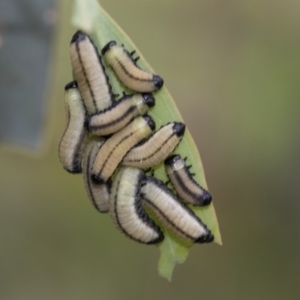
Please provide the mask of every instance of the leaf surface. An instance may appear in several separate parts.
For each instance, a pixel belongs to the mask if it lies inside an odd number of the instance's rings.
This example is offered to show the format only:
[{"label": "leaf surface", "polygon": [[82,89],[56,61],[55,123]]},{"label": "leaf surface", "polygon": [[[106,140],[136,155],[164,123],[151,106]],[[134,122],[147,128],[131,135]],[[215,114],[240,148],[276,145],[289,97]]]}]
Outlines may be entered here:
[{"label": "leaf surface", "polygon": [[[99,51],[110,41],[114,40],[119,44],[124,44],[125,48],[130,52],[136,50],[141,59],[137,62],[142,69],[153,72],[152,68],[148,64],[131,40],[119,26],[98,3],[97,0],[74,0],[74,8],[72,20],[73,25],[77,28],[85,31],[91,35]],[[158,265],[159,274],[171,281],[172,272],[177,263],[183,263],[188,255],[188,250],[192,245],[180,240],[166,229],[164,229],[165,237],[164,241],[158,246],[160,248],[161,254]],[[165,87],[154,94],[156,100],[156,104],[149,114],[154,118],[157,128],[171,121],[175,121],[184,122],[179,112],[173,99]],[[202,187],[207,188],[202,162],[197,148],[190,134],[188,128],[183,138],[175,151],[183,157],[188,157],[187,163],[192,165],[192,172],[196,173],[195,179]],[[194,211],[208,227],[214,235],[216,244],[222,244],[217,220],[213,204],[206,207],[191,207]],[[106,70],[112,87],[113,93],[122,95],[122,91],[131,92],[121,84],[113,72],[107,66]],[[163,181],[167,181],[163,163],[162,163],[155,168],[155,176]]]}]

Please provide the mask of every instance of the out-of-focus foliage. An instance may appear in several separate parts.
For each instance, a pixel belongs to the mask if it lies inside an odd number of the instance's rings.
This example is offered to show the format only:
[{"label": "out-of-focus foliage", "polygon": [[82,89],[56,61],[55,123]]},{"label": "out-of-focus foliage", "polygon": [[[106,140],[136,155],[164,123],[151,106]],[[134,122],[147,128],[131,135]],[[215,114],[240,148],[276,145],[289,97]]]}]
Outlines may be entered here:
[{"label": "out-of-focus foliage", "polygon": [[62,84],[72,80],[68,50],[69,41],[76,28],[62,26],[71,18],[71,0],[60,1],[59,22],[51,67],[55,74],[49,84],[50,91],[52,135],[48,136],[50,146],[47,154],[37,160],[0,149],[0,242],[0,300],[23,299],[63,300],[102,299],[116,300],[149,299],[185,299],[278,300],[299,298],[300,254],[299,199],[300,192],[298,163],[300,150],[299,123],[299,97],[300,43],[299,36],[300,2],[291,0],[240,1],[158,0],[147,1],[129,0],[122,1],[102,0],[101,4],[118,22],[131,37],[158,74],[162,74],[171,93],[200,150],[210,191],[212,192],[222,230],[223,246],[212,245],[192,248],[185,263],[176,268],[171,284],[158,277],[155,267],[158,257],[157,248],[139,245],[125,238],[115,229],[108,215],[99,215],[88,202],[80,176],[72,176],[62,170],[57,158],[57,145],[65,124]]}]

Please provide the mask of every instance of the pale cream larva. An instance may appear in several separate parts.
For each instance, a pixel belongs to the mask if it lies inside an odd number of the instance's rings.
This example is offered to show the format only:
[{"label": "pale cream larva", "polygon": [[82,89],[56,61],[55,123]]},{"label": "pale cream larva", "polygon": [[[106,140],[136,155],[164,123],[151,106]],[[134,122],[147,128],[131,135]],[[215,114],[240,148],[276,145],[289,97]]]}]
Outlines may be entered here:
[{"label": "pale cream larva", "polygon": [[141,193],[143,204],[151,210],[155,214],[162,224],[163,224],[173,232],[184,240],[197,243],[207,243],[213,241],[214,237],[206,226],[188,207],[178,200],[174,194],[160,181],[152,177],[146,176],[142,184]]},{"label": "pale cream larva", "polygon": [[173,151],[180,141],[185,131],[185,125],[182,123],[176,122],[172,122],[162,127],[157,131],[147,140],[143,143],[131,149],[123,159],[122,164],[126,166],[136,167],[144,169],[147,169],[156,165],[166,159],[169,154]]},{"label": "pale cream larva", "polygon": [[115,41],[111,41],[102,49],[102,53],[107,63],[114,71],[121,82],[126,86],[134,91],[141,92],[153,92],[158,90],[163,86],[164,80],[159,76],[151,73],[140,69],[136,63],[137,59],[134,60],[129,52],[122,47],[117,45]]},{"label": "pale cream larva", "polygon": [[89,198],[91,202],[94,206],[99,212],[104,213],[108,212],[109,208],[109,188],[108,183],[96,184],[92,181],[91,176],[92,167],[96,156],[104,142],[104,140],[94,138],[89,141],[86,146],[83,153],[82,164],[83,179],[85,188]]},{"label": "pale cream larva", "polygon": [[81,173],[81,165],[82,151],[84,146],[87,139],[87,136],[84,129],[85,111],[81,95],[77,87],[76,82],[72,82],[67,84],[65,88],[65,107],[67,119],[67,125],[59,144],[59,159],[65,170],[71,173]]},{"label": "pale cream larva", "polygon": [[135,168],[131,168],[121,168],[114,179],[112,186],[109,203],[109,210],[113,221],[118,229],[128,237],[138,242],[146,244],[153,244],[161,242],[164,237],[162,232],[160,229],[146,213],[143,209],[139,193],[141,181],[144,175],[143,171]]},{"label": "pale cream larva", "polygon": [[155,128],[155,123],[150,116],[146,115],[146,116],[136,118],[130,123],[121,130],[114,134],[108,139],[107,139],[103,145],[100,149],[95,159],[92,171],[92,179],[97,183],[101,183],[106,182],[114,172],[128,151],[142,140],[148,137]]},{"label": "pale cream larva", "polygon": [[96,48],[91,38],[85,33],[81,31],[77,31],[73,36],[70,45],[70,55],[74,78],[77,82],[80,91],[84,100],[84,104],[89,115],[103,110],[113,104],[113,97],[110,84],[100,57]]},{"label": "pale cream larva", "polygon": [[181,158],[180,155],[174,155],[169,157],[165,161],[165,169],[170,181],[174,187],[176,191],[182,200],[190,204],[200,206],[205,206],[210,204],[212,200],[211,194],[197,183],[194,179],[192,175],[189,170],[189,166],[186,166],[185,160]]},{"label": "pale cream larva", "polygon": [[118,131],[128,124],[132,119],[139,115],[144,115],[149,109],[155,105],[155,101],[154,97],[150,94],[145,93],[143,94],[138,94],[126,95],[119,100],[115,101],[113,105],[103,111],[99,113],[94,114],[88,117],[86,123],[88,131],[98,136],[104,136],[112,134]]}]

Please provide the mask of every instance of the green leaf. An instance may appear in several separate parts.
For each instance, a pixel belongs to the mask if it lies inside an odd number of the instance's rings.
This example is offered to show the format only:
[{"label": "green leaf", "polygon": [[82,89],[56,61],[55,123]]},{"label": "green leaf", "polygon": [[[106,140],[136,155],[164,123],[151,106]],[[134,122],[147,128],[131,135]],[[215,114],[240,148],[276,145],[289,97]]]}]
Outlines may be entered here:
[{"label": "green leaf", "polygon": [[[91,35],[98,49],[101,50],[105,44],[112,40],[116,41],[120,44],[124,44],[126,49],[130,51],[137,50],[140,56],[139,65],[142,68],[149,71],[153,71],[131,40],[112,18],[106,12],[98,3],[97,0],[74,0],[74,9],[72,21],[74,26],[87,32]],[[161,253],[158,266],[159,274],[167,279],[171,280],[172,273],[174,268],[177,263],[183,263],[187,257],[189,248],[193,245],[180,240],[166,229],[164,229],[165,239],[159,246]],[[162,125],[172,121],[183,121],[173,99],[164,86],[159,92],[155,93],[156,104],[150,114],[154,119],[158,128]],[[188,163],[193,165],[193,173],[196,173],[195,179],[205,188],[207,188],[203,167],[198,150],[188,130],[187,129],[184,136],[176,151],[183,157],[188,157]],[[209,205],[211,206],[200,208],[191,207],[194,211],[208,227],[214,235],[216,244],[222,244],[217,220],[213,204]],[[107,73],[109,77],[114,93],[122,94],[123,90],[127,90],[118,80],[113,72],[107,67]],[[160,164],[155,170],[155,177],[165,181],[167,180],[163,164]]]}]

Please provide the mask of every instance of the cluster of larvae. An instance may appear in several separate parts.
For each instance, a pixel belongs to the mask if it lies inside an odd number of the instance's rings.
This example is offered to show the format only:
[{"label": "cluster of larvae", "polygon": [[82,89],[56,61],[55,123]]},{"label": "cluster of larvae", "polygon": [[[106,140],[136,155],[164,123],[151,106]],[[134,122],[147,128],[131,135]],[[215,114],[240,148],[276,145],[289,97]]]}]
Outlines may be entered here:
[{"label": "cluster of larvae", "polygon": [[[159,90],[163,85],[163,78],[140,69],[137,65],[137,58],[133,58],[134,52],[129,52],[114,41],[109,42],[101,51],[101,57],[91,38],[85,32],[79,31],[74,34],[70,44],[70,54],[74,81],[65,86],[65,104],[67,116],[67,125],[59,145],[59,159],[64,168],[71,173],[83,173],[84,184],[88,195],[95,208],[102,213],[108,212],[117,228],[127,236],[136,241],[146,244],[159,243],[165,238],[160,226],[166,227],[183,240],[201,243],[211,242],[214,238],[207,226],[201,221],[187,205],[205,206],[211,203],[212,198],[209,192],[201,187],[194,179],[184,159],[179,154],[171,155],[185,133],[185,124],[173,121],[168,123],[155,131],[155,122],[147,113],[155,104],[155,99],[151,93]],[[114,71],[121,83],[133,91],[133,94],[124,94],[118,101],[112,91],[102,60],[104,58],[108,66]],[[164,183],[152,176],[146,175],[146,171],[164,161],[167,176],[177,195]],[[147,213],[148,209],[159,221],[160,227]]]}]

